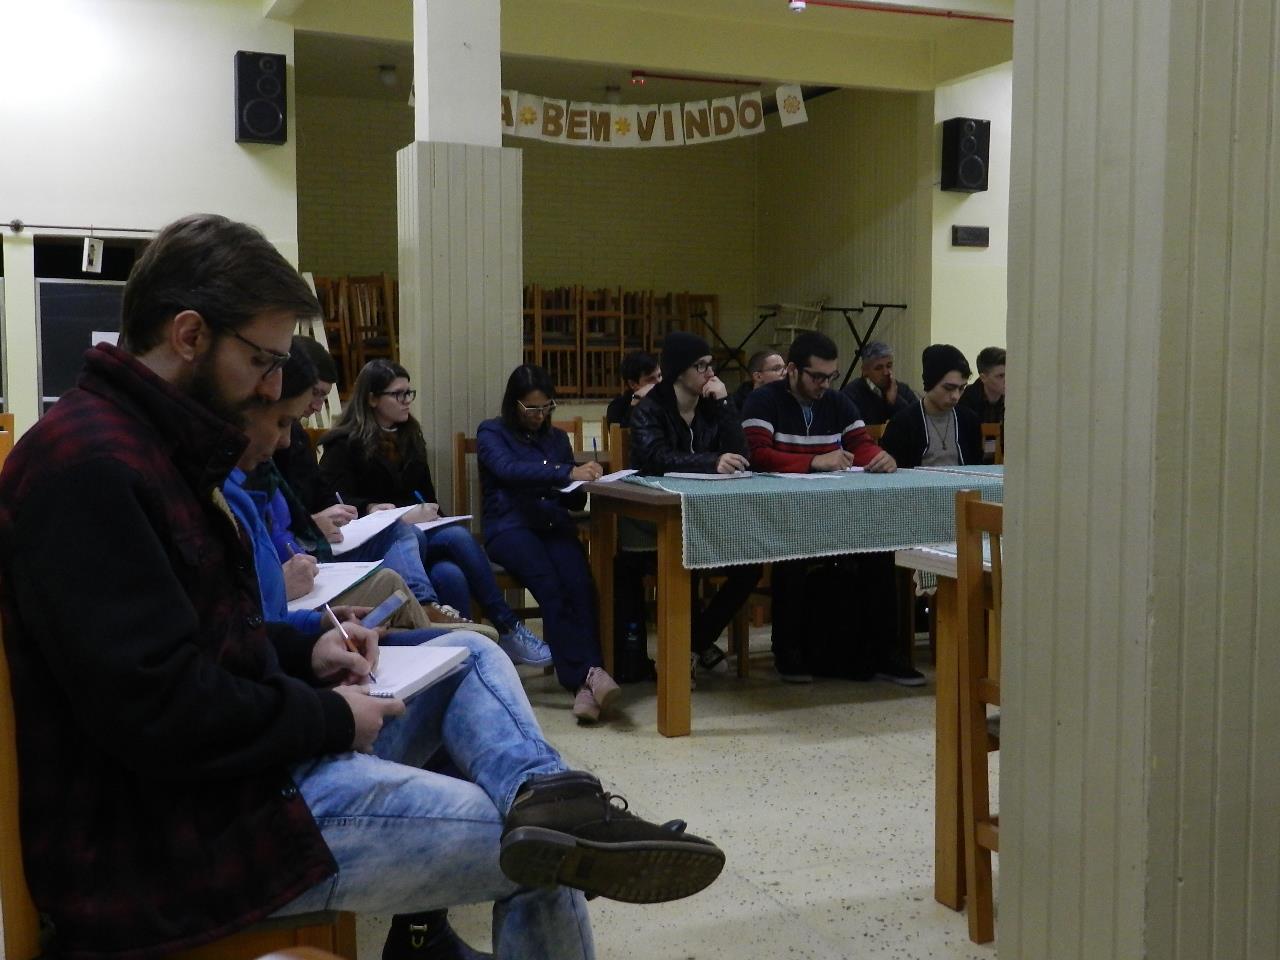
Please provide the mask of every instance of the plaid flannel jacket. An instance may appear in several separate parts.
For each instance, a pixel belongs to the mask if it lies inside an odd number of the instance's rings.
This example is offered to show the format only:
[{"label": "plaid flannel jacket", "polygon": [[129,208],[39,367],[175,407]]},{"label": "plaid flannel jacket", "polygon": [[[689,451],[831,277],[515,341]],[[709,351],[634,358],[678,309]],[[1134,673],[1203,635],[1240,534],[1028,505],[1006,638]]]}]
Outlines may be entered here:
[{"label": "plaid flannel jacket", "polygon": [[334,872],[335,863],[288,773],[291,762],[349,748],[354,730],[350,711],[336,693],[321,689],[310,675],[310,641],[264,625],[252,561],[217,489],[244,448],[244,437],[120,350],[103,345],[88,351],[82,379],[14,448],[0,477],[0,610],[13,681],[19,751],[21,825],[25,868],[34,899],[53,926],[57,956],[156,956],[225,935],[270,914]]}]

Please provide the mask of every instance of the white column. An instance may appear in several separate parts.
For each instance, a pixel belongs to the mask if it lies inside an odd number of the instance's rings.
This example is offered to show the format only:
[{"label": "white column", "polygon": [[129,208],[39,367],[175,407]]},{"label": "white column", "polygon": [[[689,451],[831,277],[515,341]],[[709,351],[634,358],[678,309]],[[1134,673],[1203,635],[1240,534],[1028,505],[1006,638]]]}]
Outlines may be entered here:
[{"label": "white column", "polygon": [[1001,770],[1000,956],[1020,959],[1274,960],[1280,938],[1280,763],[1275,754],[1280,725],[1280,646],[1273,637],[1280,612],[1280,523],[1273,505],[1280,501],[1279,296],[1271,279],[1280,275],[1280,147],[1272,134],[1280,115],[1273,46],[1278,27],[1275,5],[1261,0],[1019,0],[1016,13],[1010,249],[1006,632]]},{"label": "white column", "polygon": [[15,432],[19,436],[37,421],[42,409],[38,379],[38,334],[36,320],[36,285],[34,255],[34,236],[29,232],[15,233],[5,230],[2,241],[5,268],[4,285],[4,393],[8,411],[15,415]]},{"label": "white column", "polygon": [[414,0],[416,141],[398,152],[400,320],[401,357],[420,392],[416,407],[430,451],[436,488],[446,512],[452,508],[452,437],[458,431],[474,437],[479,421],[498,414],[505,381],[522,356],[522,151],[501,146],[498,0]]}]

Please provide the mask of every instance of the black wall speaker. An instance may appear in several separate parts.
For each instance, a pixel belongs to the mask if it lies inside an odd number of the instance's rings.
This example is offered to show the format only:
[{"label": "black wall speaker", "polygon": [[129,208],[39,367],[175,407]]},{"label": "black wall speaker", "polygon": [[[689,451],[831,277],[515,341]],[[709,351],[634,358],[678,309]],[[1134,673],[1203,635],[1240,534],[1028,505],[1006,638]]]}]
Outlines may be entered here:
[{"label": "black wall speaker", "polygon": [[970,118],[958,117],[943,121],[941,185],[941,190],[964,192],[987,191],[991,121]]},{"label": "black wall speaker", "polygon": [[281,54],[238,51],[235,55],[235,141],[270,144],[285,144],[287,131],[287,107],[285,56]]}]

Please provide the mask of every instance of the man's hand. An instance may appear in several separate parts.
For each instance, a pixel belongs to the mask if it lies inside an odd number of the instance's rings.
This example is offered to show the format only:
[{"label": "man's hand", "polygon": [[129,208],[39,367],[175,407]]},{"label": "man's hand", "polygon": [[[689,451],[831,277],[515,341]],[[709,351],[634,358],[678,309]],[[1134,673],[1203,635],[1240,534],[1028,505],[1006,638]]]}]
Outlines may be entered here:
[{"label": "man's hand", "polygon": [[571,472],[570,477],[572,481],[593,481],[599,479],[603,474],[603,470],[600,464],[595,461],[590,461],[575,467]]},{"label": "man's hand", "polygon": [[358,512],[355,507],[344,504],[336,504],[310,517],[329,543],[341,543],[344,537],[339,528],[357,518]]},{"label": "man's hand", "polygon": [[372,753],[373,745],[383,726],[385,719],[403,714],[406,708],[404,702],[400,699],[372,697],[367,694],[367,686],[339,686],[334,690],[346,700],[355,721],[355,733],[352,745],[353,750],[364,753]]},{"label": "man's hand", "polygon": [[340,622],[356,621],[367,615],[374,608],[367,606],[358,606],[341,605],[329,607]]},{"label": "man's hand", "polygon": [[307,554],[296,554],[282,565],[287,600],[293,600],[306,595],[312,588],[317,572],[318,564],[315,558]]},{"label": "man's hand", "polygon": [[728,394],[727,388],[718,376],[714,376],[706,382],[702,388],[701,395],[706,398],[721,400],[725,399]]},{"label": "man's hand", "polygon": [[854,463],[854,456],[842,447],[837,449],[814,457],[811,462],[811,472],[828,472],[846,469]]},{"label": "man's hand", "polygon": [[730,474],[735,472],[748,470],[750,466],[749,462],[747,458],[737,453],[730,452],[721,455],[717,461],[716,472],[722,474]]},{"label": "man's hand", "polygon": [[367,512],[372,513],[387,510],[396,509],[396,505],[392,503],[372,503],[368,505]]},{"label": "man's hand", "polygon": [[646,383],[637,388],[632,394],[631,401],[632,406],[636,405],[657,385],[654,383]]},{"label": "man's hand", "polygon": [[890,407],[895,404],[898,396],[898,382],[891,369],[887,372],[888,384],[883,393],[884,399]]},{"label": "man's hand", "polygon": [[865,471],[873,473],[884,473],[895,472],[897,467],[894,459],[888,452],[881,450],[875,457],[864,466]]},{"label": "man's hand", "polygon": [[406,523],[411,524],[431,521],[439,518],[440,514],[439,505],[435,503],[419,503],[400,518]]},{"label": "man's hand", "polygon": [[318,638],[312,648],[311,665],[314,676],[325,682],[343,685],[367,683],[371,672],[376,672],[379,632],[362,626],[354,622],[346,622],[343,627],[358,652],[353,652],[348,648],[340,630],[335,628],[328,630]]}]

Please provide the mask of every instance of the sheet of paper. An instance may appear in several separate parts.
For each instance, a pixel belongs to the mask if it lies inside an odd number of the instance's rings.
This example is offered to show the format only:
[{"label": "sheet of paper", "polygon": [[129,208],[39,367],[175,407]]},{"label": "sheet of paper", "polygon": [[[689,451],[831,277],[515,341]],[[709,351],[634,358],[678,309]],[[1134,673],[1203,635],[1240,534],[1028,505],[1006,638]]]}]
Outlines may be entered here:
[{"label": "sheet of paper", "polygon": [[473,515],[462,515],[448,517],[438,518],[434,520],[416,523],[414,526],[425,531],[448,525],[454,523],[471,520]]},{"label": "sheet of paper", "polygon": [[465,661],[470,651],[464,647],[436,646],[428,643],[417,646],[380,646],[377,666],[374,672],[378,682],[370,687],[370,695],[380,697],[408,698],[452,673]]},{"label": "sheet of paper", "polygon": [[323,563],[318,565],[317,575],[311,591],[302,597],[288,602],[289,612],[315,610],[366,577],[381,565],[382,561],[377,561],[354,561],[335,563]]},{"label": "sheet of paper", "polygon": [[[614,482],[638,473],[636,469],[626,469],[613,472],[600,477],[596,482]],[[588,481],[574,481],[565,487],[559,488],[559,492],[564,493],[570,493],[576,490]]]},{"label": "sheet of paper", "polygon": [[670,472],[664,474],[665,478],[699,480],[729,480],[749,478],[755,475],[750,471],[737,471],[729,474],[716,473]]},{"label": "sheet of paper", "polygon": [[374,512],[358,518],[342,527],[343,542],[331,545],[331,550],[334,556],[338,556],[358,547],[385,529],[417,505],[409,506]]}]

